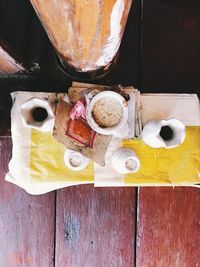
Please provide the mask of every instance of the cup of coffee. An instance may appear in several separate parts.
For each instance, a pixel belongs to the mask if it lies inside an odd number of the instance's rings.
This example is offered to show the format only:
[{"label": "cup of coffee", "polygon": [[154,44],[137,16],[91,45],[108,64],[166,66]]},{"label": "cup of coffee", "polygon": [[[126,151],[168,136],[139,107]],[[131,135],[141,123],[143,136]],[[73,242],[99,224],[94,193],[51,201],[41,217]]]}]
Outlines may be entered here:
[{"label": "cup of coffee", "polygon": [[52,110],[49,101],[45,99],[41,98],[34,97],[22,104],[21,109],[21,116],[23,123],[25,127],[32,128],[45,132],[49,132],[53,130],[54,124],[54,120],[55,120],[53,111]]}]

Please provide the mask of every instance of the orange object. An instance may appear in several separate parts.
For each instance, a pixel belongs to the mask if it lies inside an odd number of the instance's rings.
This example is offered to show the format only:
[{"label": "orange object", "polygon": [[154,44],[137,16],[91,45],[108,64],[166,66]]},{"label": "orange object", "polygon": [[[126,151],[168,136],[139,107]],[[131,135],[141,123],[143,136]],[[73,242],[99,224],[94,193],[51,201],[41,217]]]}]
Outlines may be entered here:
[{"label": "orange object", "polygon": [[44,27],[63,64],[68,70],[72,72],[76,71],[78,74],[102,70],[102,72],[106,72],[116,55],[118,51],[125,27],[132,0],[108,0],[104,1],[88,0],[83,1],[77,0],[62,0],[58,1],[48,0],[30,0]]},{"label": "orange object", "polygon": [[85,120],[81,119],[71,120],[70,118],[68,125],[67,132],[66,130],[66,135],[77,141],[82,144],[86,145],[90,147],[93,147],[93,143],[95,136],[96,133],[90,127]]}]

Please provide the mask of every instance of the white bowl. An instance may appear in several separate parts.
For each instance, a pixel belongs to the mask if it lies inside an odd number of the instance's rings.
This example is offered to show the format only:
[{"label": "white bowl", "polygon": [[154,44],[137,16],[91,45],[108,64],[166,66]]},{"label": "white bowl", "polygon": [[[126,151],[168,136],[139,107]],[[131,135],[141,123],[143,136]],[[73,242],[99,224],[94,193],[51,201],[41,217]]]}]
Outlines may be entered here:
[{"label": "white bowl", "polygon": [[[99,93],[93,97],[89,104],[87,106],[86,111],[86,115],[88,123],[93,130],[103,135],[112,135],[118,130],[122,128],[126,123],[128,119],[128,105],[125,99],[119,94],[115,92],[111,91],[104,91],[100,93]],[[92,114],[93,109],[97,101],[98,101],[103,98],[109,98],[117,100],[121,106],[122,107],[123,113],[121,121],[116,126],[104,128],[100,127],[95,121]]]}]

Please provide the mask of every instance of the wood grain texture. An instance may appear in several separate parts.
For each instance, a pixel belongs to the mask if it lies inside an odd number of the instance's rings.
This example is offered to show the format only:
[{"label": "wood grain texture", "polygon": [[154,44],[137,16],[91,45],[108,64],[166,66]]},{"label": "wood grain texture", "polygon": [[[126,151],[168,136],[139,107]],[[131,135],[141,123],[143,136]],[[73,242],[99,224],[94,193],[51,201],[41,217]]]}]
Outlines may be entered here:
[{"label": "wood grain texture", "polygon": [[168,92],[191,93],[200,93],[199,85],[200,81],[199,68],[200,70],[200,13],[200,2],[195,0],[184,0],[164,1],[150,0],[148,1],[143,1],[142,41],[141,66],[141,87],[143,91],[150,92]]},{"label": "wood grain texture", "polygon": [[134,266],[134,250],[135,212],[135,188],[93,188],[93,185],[83,185],[59,190],[57,194],[57,212],[56,235],[56,267],[64,267],[68,266],[75,267],[101,267],[105,266],[110,267],[130,267]]},{"label": "wood grain texture", "polygon": [[[141,92],[175,92],[198,93],[200,81],[199,69],[200,45],[200,30],[199,1],[193,0],[158,1],[154,0],[143,1],[135,0],[132,6],[125,32],[121,45],[118,61],[111,73],[98,83],[111,85],[119,83],[126,85],[140,86]],[[85,185],[59,190],[57,197],[56,250],[56,267],[103,267],[130,267],[134,266],[135,201],[135,188],[103,188],[94,189],[93,185],[89,186]],[[139,193],[137,252],[137,267],[191,267],[200,266],[199,243],[200,213],[199,206],[199,190],[190,188],[142,188]],[[7,138],[0,138],[1,149],[0,158],[0,267],[47,267],[53,267],[54,203],[54,193],[38,197],[31,197],[22,190],[11,184],[3,181],[11,151],[11,140]],[[43,28],[28,0],[0,0],[0,33],[22,56],[33,70],[31,74],[0,77],[0,136],[10,135],[10,113],[11,103],[10,92],[17,90],[28,91],[66,91],[71,82],[70,78],[61,71],[57,63],[54,51]],[[140,19],[142,19],[142,30],[140,26]]]},{"label": "wood grain texture", "polygon": [[11,156],[11,150],[12,146],[10,137],[0,138],[0,246],[1,250],[0,255],[0,266],[3,267],[46,267],[44,266],[53,267],[54,265],[54,202],[54,193],[47,194],[42,196],[31,196],[14,185],[4,181],[4,178],[7,171],[8,162]]},{"label": "wood grain texture", "polygon": [[191,267],[200,266],[200,196],[200,190],[196,188],[182,187],[177,188],[140,188],[139,192],[138,211],[137,247],[137,267]]}]

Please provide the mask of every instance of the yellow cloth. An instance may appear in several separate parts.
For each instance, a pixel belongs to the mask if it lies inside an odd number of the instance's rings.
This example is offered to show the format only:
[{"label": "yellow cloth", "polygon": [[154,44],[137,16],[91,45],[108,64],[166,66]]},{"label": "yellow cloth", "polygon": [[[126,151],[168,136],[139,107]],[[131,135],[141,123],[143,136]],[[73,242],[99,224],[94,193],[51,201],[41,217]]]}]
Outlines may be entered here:
[{"label": "yellow cloth", "polygon": [[134,185],[138,184],[143,185],[158,184],[162,185],[167,184],[171,184],[175,185],[180,184],[191,184],[200,183],[200,127],[186,127],[186,138],[184,142],[179,146],[175,148],[171,149],[166,149],[162,148],[158,149],[154,149],[146,145],[140,140],[127,140],[123,142],[123,146],[131,148],[135,151],[141,162],[141,169],[137,173],[125,175],[124,179],[125,185]]},{"label": "yellow cloth", "polygon": [[[135,151],[141,162],[141,168],[137,173],[124,175],[124,185],[128,186],[141,185],[177,185],[186,184],[190,185],[200,183],[200,127],[187,127],[186,134],[186,138],[183,144],[173,149],[154,149],[146,145],[140,140],[127,140],[123,141],[123,146],[131,148]],[[50,133],[42,133],[32,129],[31,138],[30,175],[32,180],[39,182],[50,181],[76,183],[89,183],[94,182],[94,176],[93,161],[85,170],[76,172],[69,169],[65,166],[63,159],[65,147],[54,139]]]},{"label": "yellow cloth", "polygon": [[93,162],[91,161],[89,165],[82,171],[73,171],[67,168],[64,162],[64,156],[65,146],[56,141],[53,137],[51,133],[46,133],[35,130],[32,130],[31,135],[31,148],[30,167],[30,171],[31,179],[35,181],[65,182],[74,183],[90,183],[94,181],[93,174]]}]

